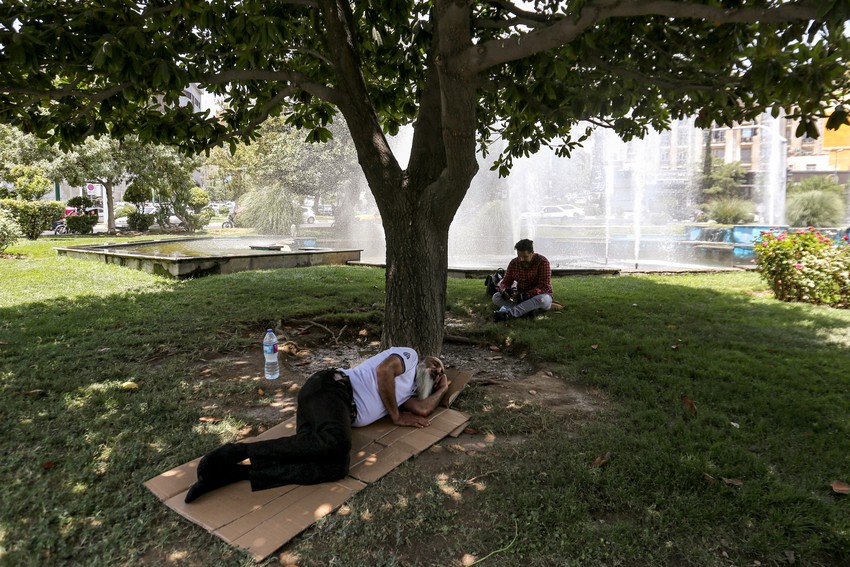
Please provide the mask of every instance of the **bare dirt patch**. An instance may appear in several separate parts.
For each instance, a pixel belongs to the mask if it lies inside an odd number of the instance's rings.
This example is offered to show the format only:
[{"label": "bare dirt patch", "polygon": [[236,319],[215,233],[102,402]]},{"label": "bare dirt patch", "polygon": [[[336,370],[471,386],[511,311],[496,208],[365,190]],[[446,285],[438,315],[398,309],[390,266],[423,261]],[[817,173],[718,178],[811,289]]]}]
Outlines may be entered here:
[{"label": "bare dirt patch", "polygon": [[[301,386],[311,374],[329,367],[351,367],[380,349],[379,341],[366,330],[359,331],[355,340],[338,340],[339,330],[307,323],[282,328],[284,339],[280,344],[281,377],[272,383],[263,379],[263,362],[260,352],[211,358],[201,370],[201,379],[251,382],[254,392],[253,397],[236,401],[234,405],[223,405],[220,400],[212,400],[205,408],[215,413],[229,412],[253,424],[243,434],[254,435],[295,415],[295,399]],[[441,357],[446,365],[473,374],[469,385],[487,388],[487,393],[506,407],[534,404],[540,405],[562,417],[566,426],[586,421],[606,405],[605,398],[600,392],[577,383],[546,368],[534,368],[522,354],[515,356],[496,346],[445,342]],[[517,442],[511,439],[487,439],[473,431],[456,439],[455,453],[482,451],[496,442]]]}]

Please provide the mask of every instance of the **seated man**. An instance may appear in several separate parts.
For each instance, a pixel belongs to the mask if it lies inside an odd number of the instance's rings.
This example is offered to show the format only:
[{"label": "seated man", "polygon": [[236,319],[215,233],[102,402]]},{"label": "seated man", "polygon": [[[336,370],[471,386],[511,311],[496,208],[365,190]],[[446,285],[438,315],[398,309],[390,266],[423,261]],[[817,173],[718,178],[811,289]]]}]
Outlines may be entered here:
[{"label": "seated man", "polygon": [[[188,491],[185,500],[188,504],[207,492],[241,480],[250,480],[252,492],[289,484],[317,484],[341,479],[348,473],[351,445],[351,428],[365,426],[388,414],[396,425],[425,428],[431,424],[427,418],[435,409],[449,386],[443,365],[439,358],[429,356],[420,361],[416,352],[411,348],[395,347],[381,352],[351,369],[330,369],[318,372],[310,377],[298,393],[296,415],[296,435],[251,443],[228,443],[205,455],[198,464],[197,472],[198,480]],[[250,464],[239,464],[250,457]]]},{"label": "seated man", "polygon": [[514,245],[518,256],[510,261],[504,276],[498,286],[498,290],[492,295],[492,302],[501,308],[494,312],[494,321],[498,322],[513,318],[534,314],[538,312],[549,310],[552,304],[551,268],[548,260],[544,256],[534,253],[532,240],[526,239],[521,239]]}]

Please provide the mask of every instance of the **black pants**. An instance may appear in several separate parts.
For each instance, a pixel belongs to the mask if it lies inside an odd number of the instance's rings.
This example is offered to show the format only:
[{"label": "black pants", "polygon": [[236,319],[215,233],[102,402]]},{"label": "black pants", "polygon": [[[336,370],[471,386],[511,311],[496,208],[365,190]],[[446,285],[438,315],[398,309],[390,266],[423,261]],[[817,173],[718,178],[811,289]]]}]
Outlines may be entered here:
[{"label": "black pants", "polygon": [[340,376],[334,369],[316,372],[307,380],[297,396],[296,432],[294,436],[246,444],[251,466],[249,475],[252,490],[256,491],[289,484],[302,484],[307,485],[339,480],[347,475],[350,463],[352,408],[352,391],[349,379],[337,380]]}]

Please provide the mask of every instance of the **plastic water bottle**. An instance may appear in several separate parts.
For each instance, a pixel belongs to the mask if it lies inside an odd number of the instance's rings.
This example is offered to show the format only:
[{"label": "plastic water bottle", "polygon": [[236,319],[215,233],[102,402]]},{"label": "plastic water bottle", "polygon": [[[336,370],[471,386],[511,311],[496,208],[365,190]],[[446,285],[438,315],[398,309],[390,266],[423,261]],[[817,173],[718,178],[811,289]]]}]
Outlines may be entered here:
[{"label": "plastic water bottle", "polygon": [[265,360],[264,371],[266,379],[271,380],[278,379],[280,374],[278,358],[278,341],[276,336],[272,329],[267,329],[266,333],[263,340],[263,351]]}]

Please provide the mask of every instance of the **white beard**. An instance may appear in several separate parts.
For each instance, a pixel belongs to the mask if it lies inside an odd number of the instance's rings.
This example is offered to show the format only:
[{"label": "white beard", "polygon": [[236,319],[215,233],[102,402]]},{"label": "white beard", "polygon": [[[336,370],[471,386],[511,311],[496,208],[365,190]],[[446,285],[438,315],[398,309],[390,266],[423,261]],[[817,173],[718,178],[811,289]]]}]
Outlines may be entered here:
[{"label": "white beard", "polygon": [[430,395],[433,389],[434,381],[430,371],[423,362],[417,364],[414,382],[416,392],[416,396],[419,400],[424,399]]}]

